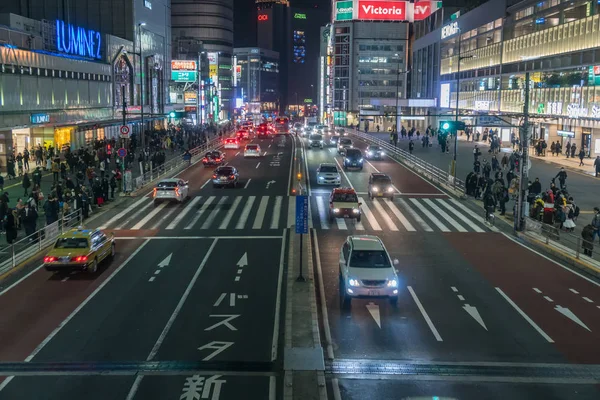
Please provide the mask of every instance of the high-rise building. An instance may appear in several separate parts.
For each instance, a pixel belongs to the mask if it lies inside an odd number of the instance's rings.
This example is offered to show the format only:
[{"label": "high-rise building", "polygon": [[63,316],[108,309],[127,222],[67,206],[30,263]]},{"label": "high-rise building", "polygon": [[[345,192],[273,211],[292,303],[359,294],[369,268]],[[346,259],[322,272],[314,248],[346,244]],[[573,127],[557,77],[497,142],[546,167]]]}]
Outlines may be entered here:
[{"label": "high-rise building", "polygon": [[212,112],[208,112],[214,121],[230,118],[234,106],[233,99],[232,67],[233,47],[233,20],[234,0],[171,0],[172,32],[173,40],[178,42],[180,38],[192,38],[201,42],[203,50],[206,51],[209,65],[209,76],[203,76],[208,105]]},{"label": "high-rise building", "polygon": [[271,114],[279,110],[279,100],[280,96],[279,87],[279,56],[276,52],[264,49],[256,48],[234,48],[234,80],[237,91],[236,97],[240,104],[248,104],[247,110],[257,112],[259,109],[261,113]]}]

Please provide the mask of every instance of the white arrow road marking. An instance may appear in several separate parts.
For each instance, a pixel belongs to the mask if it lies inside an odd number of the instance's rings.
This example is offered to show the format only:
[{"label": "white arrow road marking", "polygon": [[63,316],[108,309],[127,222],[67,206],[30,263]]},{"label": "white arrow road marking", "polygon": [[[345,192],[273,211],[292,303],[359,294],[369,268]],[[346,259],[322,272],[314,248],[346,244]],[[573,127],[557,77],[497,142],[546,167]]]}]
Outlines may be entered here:
[{"label": "white arrow road marking", "polygon": [[170,263],[172,257],[172,253],[171,253],[162,261],[158,264],[158,267],[162,268],[168,266]]},{"label": "white arrow road marking", "polygon": [[464,310],[481,325],[484,329],[488,330],[483,320],[476,307],[465,304],[463,307]]},{"label": "white arrow road marking", "polygon": [[559,305],[557,305],[556,307],[555,305],[555,310],[562,314],[585,329],[591,332],[591,331],[574,313],[570,310]]},{"label": "white arrow road marking", "polygon": [[371,301],[370,303],[366,305],[366,307],[370,314],[377,324],[380,329],[381,327],[381,322],[379,306],[375,304]]},{"label": "white arrow road marking", "polygon": [[247,257],[247,253],[244,253],[243,255],[237,263],[236,265],[239,267],[243,267],[248,265]]}]

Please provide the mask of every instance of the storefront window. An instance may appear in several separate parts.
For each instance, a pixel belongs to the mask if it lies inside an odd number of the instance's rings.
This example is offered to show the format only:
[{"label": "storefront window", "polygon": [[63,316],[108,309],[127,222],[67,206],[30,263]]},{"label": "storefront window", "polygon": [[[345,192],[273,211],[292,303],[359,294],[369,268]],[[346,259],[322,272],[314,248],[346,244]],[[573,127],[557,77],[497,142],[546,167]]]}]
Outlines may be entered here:
[{"label": "storefront window", "polygon": [[85,142],[86,144],[90,144],[93,142],[94,138],[94,131],[92,130],[88,130],[86,131],[85,132]]},{"label": "storefront window", "polygon": [[71,142],[71,137],[74,127],[67,127],[63,128],[59,128],[55,129],[54,135],[54,139],[56,147],[62,149],[63,151],[65,147],[69,147]]},{"label": "storefront window", "polygon": [[97,130],[97,140],[104,140],[105,138],[105,130],[104,128],[100,128],[98,129]]},{"label": "storefront window", "polygon": [[15,154],[22,153],[26,148],[30,149],[31,145],[30,140],[30,131],[29,127],[24,129],[12,129],[13,141],[13,150]]}]

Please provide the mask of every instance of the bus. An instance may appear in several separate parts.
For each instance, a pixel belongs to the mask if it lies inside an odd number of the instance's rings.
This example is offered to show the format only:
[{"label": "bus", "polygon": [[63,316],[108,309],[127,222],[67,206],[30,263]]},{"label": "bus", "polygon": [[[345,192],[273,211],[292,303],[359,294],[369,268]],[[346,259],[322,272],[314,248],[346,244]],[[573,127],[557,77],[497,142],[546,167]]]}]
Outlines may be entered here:
[{"label": "bus", "polygon": [[290,126],[289,119],[288,117],[278,117],[277,119],[276,117],[274,124],[275,132],[278,133],[289,133]]}]

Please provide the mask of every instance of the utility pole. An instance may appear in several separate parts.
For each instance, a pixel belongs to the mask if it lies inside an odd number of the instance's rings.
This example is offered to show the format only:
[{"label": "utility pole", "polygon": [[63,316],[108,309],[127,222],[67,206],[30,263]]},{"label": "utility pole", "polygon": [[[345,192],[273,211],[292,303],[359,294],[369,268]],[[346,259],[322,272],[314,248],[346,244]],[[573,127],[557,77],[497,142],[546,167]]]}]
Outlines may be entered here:
[{"label": "utility pole", "polygon": [[398,119],[399,111],[398,113],[399,99],[399,92],[400,70],[400,55],[398,54],[394,54],[397,58],[397,63],[396,84],[396,89],[395,116],[395,131],[399,133],[398,124]]},{"label": "utility pole", "polygon": [[520,129],[520,146],[522,150],[522,156],[519,165],[519,186],[518,201],[514,215],[514,229],[518,231],[524,230],[525,226],[525,217],[527,214],[528,205],[527,200],[529,167],[528,169],[529,159],[528,151],[529,125],[529,109],[530,87],[530,74],[526,72],[525,77],[524,104],[523,109],[523,123]]},{"label": "utility pole", "polygon": [[197,124],[199,127],[202,123],[201,118],[201,84],[202,80],[201,78],[201,74],[202,66],[201,68],[202,57],[201,53],[198,54],[197,73],[197,98],[196,102],[197,106],[196,119]]},{"label": "utility pole", "polygon": [[457,124],[459,116],[459,107],[460,85],[460,73],[461,51],[461,38],[462,34],[460,28],[458,34],[458,55],[456,85],[456,97],[455,118],[454,141],[454,152],[452,166],[453,184],[454,188],[456,187],[457,167],[457,147],[458,129],[456,129]]},{"label": "utility pole", "polygon": [[138,24],[139,51],[140,57],[140,111],[141,121],[140,140],[141,148],[145,150],[145,140],[144,117],[144,78],[145,80],[143,69],[144,71],[144,61],[142,51],[142,38],[141,34],[142,32],[142,28],[146,23],[142,22]]}]

